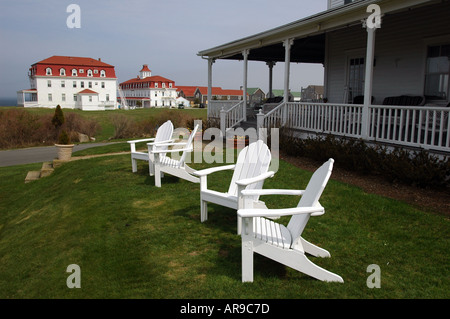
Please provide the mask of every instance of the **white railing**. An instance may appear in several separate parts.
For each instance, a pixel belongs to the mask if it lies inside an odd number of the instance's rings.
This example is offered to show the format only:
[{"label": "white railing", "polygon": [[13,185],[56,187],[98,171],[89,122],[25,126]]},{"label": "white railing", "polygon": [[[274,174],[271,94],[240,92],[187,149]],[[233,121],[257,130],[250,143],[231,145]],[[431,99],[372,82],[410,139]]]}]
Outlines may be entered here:
[{"label": "white railing", "polygon": [[[370,141],[377,141],[399,145],[417,147],[450,152],[450,138],[449,134],[450,124],[450,108],[425,106],[414,107],[402,106],[381,106],[371,105],[367,113],[363,113],[363,105],[322,103],[289,103],[282,104],[265,115],[263,119],[258,123],[258,127],[262,126],[267,128],[283,126],[303,131],[360,138]],[[365,120],[363,114],[368,117]]]},{"label": "white railing", "polygon": [[227,129],[232,128],[239,124],[240,122],[245,121],[245,117],[244,102],[242,101],[237,104],[234,105],[226,111],[225,108],[222,108],[220,112],[220,122],[221,130],[225,137],[226,131]]},{"label": "white railing", "polygon": [[223,110],[227,111],[234,107],[235,106],[242,101],[239,100],[213,100],[209,102],[208,103],[207,114],[208,118],[215,118],[219,119],[220,117],[220,111]]},{"label": "white railing", "polygon": [[450,122],[450,108],[446,107],[440,107],[420,106],[416,107],[394,106],[371,106],[369,109],[369,138],[373,140],[392,143],[409,146],[416,146],[428,149],[433,149],[445,151],[450,151],[450,138],[449,134]]}]

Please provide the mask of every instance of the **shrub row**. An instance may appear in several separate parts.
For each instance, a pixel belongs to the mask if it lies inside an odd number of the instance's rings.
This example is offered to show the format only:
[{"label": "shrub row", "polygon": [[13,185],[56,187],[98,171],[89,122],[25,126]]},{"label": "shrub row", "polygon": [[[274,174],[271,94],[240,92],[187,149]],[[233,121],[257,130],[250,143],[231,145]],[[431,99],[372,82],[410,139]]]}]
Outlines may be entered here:
[{"label": "shrub row", "polygon": [[[58,142],[58,134],[52,121],[53,114],[37,115],[33,114],[25,110],[19,109],[12,109],[0,112],[0,149],[6,149],[40,145],[52,145]],[[78,142],[78,133],[85,134],[92,138],[100,129],[100,125],[96,121],[86,119],[75,113],[66,112],[65,115],[65,121],[61,128],[65,130],[70,135],[70,139],[74,142]]]},{"label": "shrub row", "polygon": [[441,189],[450,187],[450,163],[448,158],[440,159],[424,150],[418,151],[409,151],[405,149],[397,148],[390,149],[380,144],[376,144],[373,146],[367,144],[362,140],[340,138],[331,136],[303,139],[297,138],[286,132],[282,132],[280,138],[280,150],[291,156],[300,156],[310,158],[319,161],[325,161],[329,158],[334,158],[338,166],[342,168],[364,174],[369,174],[382,176],[391,182],[398,183],[403,183],[424,188],[437,188]]},{"label": "shrub row", "polygon": [[[115,114],[111,116],[111,121],[114,127],[114,134],[111,139],[141,138],[142,137],[154,137],[159,126],[168,120],[171,120],[175,128],[186,128],[193,129],[196,118],[193,117],[187,113],[181,112],[174,110],[166,110],[150,118],[137,121],[121,114]],[[208,121],[203,120],[203,129],[204,129],[210,126]]]}]

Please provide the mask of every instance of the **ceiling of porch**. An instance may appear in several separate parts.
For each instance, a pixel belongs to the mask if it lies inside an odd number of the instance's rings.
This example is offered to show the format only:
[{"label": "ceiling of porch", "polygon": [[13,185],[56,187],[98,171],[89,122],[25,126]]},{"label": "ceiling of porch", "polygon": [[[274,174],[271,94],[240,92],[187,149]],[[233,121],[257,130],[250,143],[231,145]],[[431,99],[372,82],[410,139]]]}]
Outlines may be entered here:
[{"label": "ceiling of porch", "polygon": [[[304,63],[324,63],[325,53],[325,34],[318,34],[320,35],[311,36],[299,39],[295,39],[291,48],[291,62]],[[278,43],[258,48],[251,49],[249,53],[248,60],[252,61],[279,62],[285,62],[285,49],[282,42]],[[234,55],[227,57],[223,59],[236,60],[243,60],[242,52]]]}]

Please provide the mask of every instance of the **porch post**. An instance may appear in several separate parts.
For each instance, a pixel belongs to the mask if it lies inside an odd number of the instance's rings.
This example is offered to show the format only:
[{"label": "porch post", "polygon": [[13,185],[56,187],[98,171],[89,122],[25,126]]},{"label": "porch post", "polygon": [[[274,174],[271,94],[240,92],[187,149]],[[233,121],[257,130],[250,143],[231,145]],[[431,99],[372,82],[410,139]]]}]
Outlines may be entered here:
[{"label": "porch post", "polygon": [[[284,103],[287,103],[289,100],[289,90],[290,68],[290,60],[291,54],[290,50],[293,43],[293,39],[288,39],[284,40],[283,45],[285,48],[285,65],[284,86]],[[286,108],[285,106],[283,113],[283,124],[285,124],[287,120],[287,117]]]},{"label": "porch post", "polygon": [[212,98],[212,68],[213,64],[215,61],[216,60],[212,58],[208,58],[208,82],[207,101],[207,116],[208,118],[211,114],[210,115],[210,110]]},{"label": "porch post", "polygon": [[365,75],[364,104],[362,114],[361,132],[362,138],[367,140],[369,136],[369,107],[372,103],[373,79],[374,51],[375,53],[375,34],[376,28],[372,27],[366,26],[367,34],[368,34],[367,41],[366,64]]},{"label": "porch post", "polygon": [[247,49],[242,52],[244,59],[244,69],[243,78],[244,76],[243,83],[243,101],[244,105],[243,110],[243,118],[245,122],[247,118],[246,114],[247,102],[247,96],[248,76],[248,60],[249,50]]},{"label": "porch post", "polygon": [[276,62],[272,61],[266,63],[269,68],[269,92],[268,97],[271,98],[273,94],[272,92],[273,90],[273,67],[275,66]]}]

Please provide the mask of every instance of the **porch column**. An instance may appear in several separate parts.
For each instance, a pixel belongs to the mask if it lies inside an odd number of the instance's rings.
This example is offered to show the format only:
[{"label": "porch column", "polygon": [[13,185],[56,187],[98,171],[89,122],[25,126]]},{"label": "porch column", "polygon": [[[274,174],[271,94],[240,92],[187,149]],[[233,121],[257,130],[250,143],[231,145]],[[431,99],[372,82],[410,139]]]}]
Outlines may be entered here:
[{"label": "porch column", "polygon": [[367,34],[368,34],[367,41],[366,63],[365,76],[364,99],[364,104],[362,113],[361,134],[363,139],[368,139],[369,135],[369,107],[372,103],[373,79],[373,67],[374,63],[375,41],[375,34],[376,28],[372,27],[366,26]]},{"label": "porch column", "polygon": [[244,69],[243,78],[244,76],[243,83],[243,101],[244,105],[243,110],[243,118],[245,122],[247,118],[246,114],[247,102],[247,96],[248,76],[248,56],[250,51],[247,49],[242,52],[244,59]]},{"label": "porch column", "polygon": [[[283,45],[285,48],[285,65],[284,86],[284,103],[287,103],[289,100],[289,89],[290,69],[290,60],[291,54],[290,50],[292,45],[293,45],[293,39],[288,39],[284,40]],[[287,119],[286,107],[285,106],[283,113],[283,124],[286,123]]]},{"label": "porch column", "polygon": [[275,66],[276,62],[271,61],[266,63],[266,64],[269,68],[269,92],[268,97],[271,98],[273,94],[272,92],[273,90],[273,67]]},{"label": "porch column", "polygon": [[212,58],[208,58],[208,82],[207,101],[207,117],[211,116],[210,115],[210,109],[212,98],[212,68],[213,64],[215,61],[216,60]]}]

